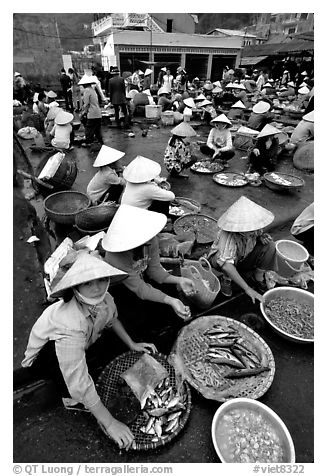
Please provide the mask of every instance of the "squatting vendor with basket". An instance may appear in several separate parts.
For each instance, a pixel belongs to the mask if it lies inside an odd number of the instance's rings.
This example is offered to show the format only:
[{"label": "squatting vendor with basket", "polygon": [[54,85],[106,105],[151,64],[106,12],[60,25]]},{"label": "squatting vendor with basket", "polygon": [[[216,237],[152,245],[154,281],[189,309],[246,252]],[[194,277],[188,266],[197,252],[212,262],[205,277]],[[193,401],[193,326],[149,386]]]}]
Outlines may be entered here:
[{"label": "squatting vendor with basket", "polygon": [[[142,329],[154,329],[160,325],[158,316],[161,312],[164,316],[165,325],[171,322],[173,326],[177,324],[174,314],[185,320],[190,317],[190,309],[179,299],[164,292],[145,281],[144,277],[160,285],[179,285],[186,296],[194,295],[195,289],[194,282],[190,279],[169,274],[160,264],[159,247],[157,235],[164,227],[168,218],[162,214],[127,205],[121,204],[115,215],[102,242],[102,247],[106,251],[105,260],[110,264],[128,273],[128,277],[118,286],[113,289],[114,297],[121,315],[121,309],[125,308],[126,313],[133,313],[133,320],[139,319],[144,320],[149,316],[151,320],[148,326],[142,323]],[[169,307],[171,307],[174,313],[170,313]],[[136,328],[141,329],[140,324]]]},{"label": "squatting vendor with basket", "polygon": [[212,266],[226,274],[237,284],[238,284],[253,301],[257,300],[262,301],[262,296],[253,287],[264,288],[264,272],[270,270],[275,270],[275,244],[267,233],[263,233],[263,229],[271,223],[274,219],[274,215],[269,211],[250,200],[243,195],[225,211],[218,221],[218,233],[209,253],[208,258]]},{"label": "squatting vendor with basket", "polygon": [[156,351],[154,344],[133,342],[118,319],[117,311],[113,298],[107,291],[111,277],[123,277],[125,273],[111,266],[101,259],[86,252],[80,252],[72,266],[52,289],[51,297],[61,299],[48,307],[35,323],[31,331],[22,366],[29,367],[31,372],[39,378],[49,378],[54,381],[60,391],[65,408],[76,410],[89,410],[95,417],[103,429],[119,446],[128,448],[135,437],[127,426],[114,418],[101,401],[94,384],[91,374],[95,375],[98,366],[105,366],[111,358],[109,341],[114,337],[105,335],[107,329],[112,329],[129,349],[142,352]]}]

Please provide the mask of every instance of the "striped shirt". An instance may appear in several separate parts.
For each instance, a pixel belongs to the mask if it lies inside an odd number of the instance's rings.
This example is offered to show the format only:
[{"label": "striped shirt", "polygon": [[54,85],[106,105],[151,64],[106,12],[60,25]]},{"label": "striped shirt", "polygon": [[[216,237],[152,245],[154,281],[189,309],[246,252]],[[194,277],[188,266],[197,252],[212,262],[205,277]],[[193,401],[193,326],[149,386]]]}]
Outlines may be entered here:
[{"label": "striped shirt", "polygon": [[235,265],[249,255],[254,248],[257,242],[257,237],[262,234],[262,230],[256,230],[258,231],[244,233],[230,232],[218,229],[218,231],[216,239],[212,245],[208,257],[213,259],[211,260],[220,267],[223,267],[225,263],[230,263]]},{"label": "striped shirt", "polygon": [[94,176],[89,183],[87,187],[87,194],[91,200],[93,204],[96,204],[107,191],[109,191],[111,185],[124,185],[126,182],[124,178],[118,176],[115,170],[108,166],[101,168]]},{"label": "striped shirt", "polygon": [[31,331],[22,366],[27,367],[31,366],[42,348],[49,341],[54,340],[56,353],[62,375],[72,398],[82,403],[88,408],[92,407],[100,400],[95,388],[94,382],[89,374],[85,356],[85,352],[100,336],[105,327],[111,327],[117,317],[117,310],[113,298],[107,293],[103,302],[96,307],[97,311],[95,317],[91,315],[88,307],[79,303],[74,296],[67,304],[61,300],[49,306],[42,314],[34,325]]},{"label": "striped shirt", "polygon": [[175,196],[173,192],[166,190],[160,187],[155,182],[151,181],[151,182],[135,184],[136,183],[127,182],[124,192],[121,198],[121,204],[125,204],[130,205],[141,208],[146,209],[151,205],[153,200],[168,201],[174,200]]}]

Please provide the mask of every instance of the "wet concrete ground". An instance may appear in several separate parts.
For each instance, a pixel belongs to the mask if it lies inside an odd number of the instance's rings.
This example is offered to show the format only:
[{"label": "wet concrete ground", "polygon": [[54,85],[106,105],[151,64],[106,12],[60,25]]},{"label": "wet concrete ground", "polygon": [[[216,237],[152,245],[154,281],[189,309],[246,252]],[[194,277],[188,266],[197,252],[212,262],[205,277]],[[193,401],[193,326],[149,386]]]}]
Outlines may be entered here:
[{"label": "wet concrete ground", "polygon": [[[120,453],[102,434],[92,416],[63,410],[54,392],[48,386],[20,398],[14,403],[14,462],[21,462],[179,462],[218,462],[211,440],[210,431],[212,417],[219,404],[205,399],[192,389],[193,405],[189,421],[181,434],[167,447],[147,453]],[[264,324],[259,332],[271,348],[276,362],[276,374],[272,386],[260,400],[277,412],[287,425],[294,440],[298,462],[313,462],[313,346],[303,346],[290,343],[273,334]],[[303,177],[307,183],[301,190],[288,195],[276,193],[263,186],[255,188],[250,186],[234,189],[219,186],[212,181],[212,176],[189,173],[189,180],[178,178],[169,180],[176,195],[193,198],[201,203],[203,213],[217,218],[242,194],[271,210],[276,215],[271,231],[274,238],[289,237],[289,229],[296,216],[313,200],[313,175],[294,169],[290,158],[281,159],[277,170]],[[105,144],[126,152],[123,163],[128,164],[138,153],[163,164],[163,155],[169,136],[170,127],[150,128],[147,137],[142,137],[141,127],[136,123],[132,128],[136,136],[130,139],[125,131],[112,127],[103,129]],[[41,287],[38,293],[39,301],[34,300],[32,313],[24,309],[28,293],[36,282],[25,285],[23,300],[20,288],[15,290],[15,301],[21,300],[20,309],[14,316],[14,369],[18,369],[24,352],[30,328],[45,304]],[[76,156],[79,172],[72,189],[84,191],[95,170],[92,165],[98,152],[76,146],[71,153]],[[246,312],[253,311],[260,315],[259,306],[251,304],[249,299],[243,295],[214,312],[238,319]],[[239,150],[230,162],[230,170],[246,171],[247,162],[241,159],[246,153]],[[197,131],[198,135],[193,141],[206,140],[210,128],[202,125]],[[42,196],[31,202],[40,217],[44,216]],[[28,155],[34,168],[40,162],[42,155],[29,151]],[[27,256],[22,258],[18,252],[17,259],[22,259],[20,266],[25,270]],[[22,144],[28,150],[29,140]],[[163,166],[163,176],[167,174]],[[18,319],[23,313],[25,318]]]}]

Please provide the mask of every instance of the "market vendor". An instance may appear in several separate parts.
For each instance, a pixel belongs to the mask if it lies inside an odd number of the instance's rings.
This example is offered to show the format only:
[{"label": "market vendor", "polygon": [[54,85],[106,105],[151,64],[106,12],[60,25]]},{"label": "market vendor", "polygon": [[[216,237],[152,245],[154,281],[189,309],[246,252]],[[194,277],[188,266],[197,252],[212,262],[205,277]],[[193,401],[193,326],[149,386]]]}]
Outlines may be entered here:
[{"label": "market vendor", "polygon": [[261,131],[265,125],[272,121],[275,115],[271,111],[271,106],[269,102],[264,100],[261,100],[253,106],[252,112],[249,118],[247,125],[250,129]]},{"label": "market vendor", "polygon": [[54,138],[51,141],[51,145],[56,148],[61,149],[65,149],[67,150],[71,148],[73,143],[74,137],[74,132],[71,124],[74,118],[73,114],[62,110],[55,116],[54,125],[52,129],[49,134]]},{"label": "market vendor", "polygon": [[126,181],[120,174],[123,170],[120,160],[125,154],[125,153],[104,145],[103,144],[96,159],[93,164],[93,166],[99,169],[87,186],[87,194],[91,200],[93,205],[96,205],[104,201],[114,201],[118,203],[120,196],[123,191]]},{"label": "market vendor", "polygon": [[110,437],[122,448],[128,448],[135,437],[127,426],[114,418],[101,401],[96,389],[92,376],[99,365],[104,367],[112,357],[110,343],[112,339],[108,331],[112,330],[130,350],[145,352],[156,351],[156,347],[151,343],[134,342],[125,330],[118,318],[117,309],[111,295],[107,292],[111,277],[125,275],[125,273],[113,267],[98,257],[83,252],[78,254],[76,261],[52,290],[51,297],[60,299],[46,309],[33,326],[30,335],[22,366],[29,368],[31,373],[39,378],[51,378],[59,389],[65,408],[71,410],[87,410],[92,413]]},{"label": "market vendor", "polygon": [[175,194],[169,190],[164,189],[159,185],[165,180],[160,177],[161,167],[158,163],[143,156],[138,156],[123,170],[123,176],[126,181],[126,186],[121,198],[121,204],[132,205],[132,206],[147,209],[155,204],[156,206],[154,211],[162,211],[168,214],[169,208],[169,203],[175,198]]},{"label": "market vendor", "polygon": [[282,90],[282,88],[278,94],[279,97],[283,98],[292,97],[296,95],[295,89],[295,85],[293,81],[291,81],[287,83],[286,89]]},{"label": "market vendor", "polygon": [[265,270],[271,270],[275,269],[275,244],[267,233],[263,233],[263,229],[274,220],[274,215],[269,211],[250,200],[246,197],[242,196],[228,208],[218,220],[218,229],[217,236],[212,246],[208,256],[210,262],[213,267],[227,275],[244,290],[247,295],[252,299],[253,303],[257,300],[262,301],[262,296],[255,288],[262,291],[265,289],[264,274]]},{"label": "market vendor", "polygon": [[246,88],[243,83],[234,83],[234,86],[233,93],[237,100],[242,101],[242,103],[246,106],[244,107],[249,107],[250,105],[249,99],[246,90]]},{"label": "market vendor", "polygon": [[304,209],[296,219],[293,224],[291,228],[291,232],[294,237],[298,240],[303,243],[310,255],[314,256],[314,203],[312,203]]},{"label": "market vendor", "polygon": [[207,124],[209,125],[211,121],[217,117],[217,113],[216,110],[213,105],[212,101],[205,99],[205,100],[197,104],[197,108],[203,109],[202,110],[201,119],[202,120]]},{"label": "market vendor", "polygon": [[244,112],[245,106],[242,101],[238,101],[234,104],[233,104],[230,110],[227,114],[228,119],[232,120],[236,120],[241,119],[239,120],[244,120]]},{"label": "market vendor", "polygon": [[[193,281],[189,279],[172,275],[165,270],[160,263],[158,239],[156,235],[163,229],[167,221],[166,215],[126,205],[121,205],[113,219],[102,242],[102,248],[106,250],[105,259],[108,263],[128,273],[128,277],[120,284],[115,287],[122,288],[114,296],[118,308],[128,305],[127,313],[132,311],[133,319],[146,319],[148,306],[144,306],[143,301],[149,301],[157,305],[150,307],[153,311],[148,326],[156,327],[160,323],[156,322],[157,313],[164,312],[166,323],[176,321],[176,316],[169,312],[169,305],[175,315],[186,321],[190,316],[190,308],[184,305],[180,299],[171,296],[171,292],[164,292],[150,284],[147,280],[162,285],[179,285],[186,296],[191,295],[196,291]],[[162,310],[161,304],[166,304]]]},{"label": "market vendor", "polygon": [[227,166],[227,161],[231,159],[235,154],[232,143],[232,137],[229,129],[232,125],[231,121],[223,114],[221,114],[210,122],[214,127],[210,132],[207,140],[207,144],[200,146],[201,152],[213,158],[211,159],[220,161],[222,165]]},{"label": "market vendor", "polygon": [[49,109],[46,117],[44,121],[45,137],[45,142],[47,145],[51,145],[50,143],[51,139],[51,135],[50,134],[54,126],[54,121],[56,117],[60,111],[64,111],[60,108],[59,102],[54,101],[49,104]]},{"label": "market vendor", "polygon": [[196,158],[192,156],[192,152],[188,138],[196,136],[196,132],[194,130],[188,123],[183,121],[182,123],[173,128],[170,132],[173,136],[169,139],[164,156],[164,163],[171,176],[176,176],[189,177],[182,174],[183,169],[187,168],[196,162]]},{"label": "market vendor", "polygon": [[310,140],[314,140],[314,110],[303,116],[301,121],[298,123],[293,132],[290,139],[290,143],[294,145],[294,148]]},{"label": "market vendor", "polygon": [[162,86],[158,91],[158,93],[157,93],[159,97],[158,101],[158,105],[161,105],[162,107],[162,112],[164,112],[171,109],[173,102],[170,98],[170,92],[166,86]]},{"label": "market vendor", "polygon": [[277,158],[279,151],[279,142],[277,136],[281,131],[269,124],[267,124],[256,137],[255,144],[250,150],[249,155],[249,162],[250,164],[249,173],[257,172],[261,175],[268,171],[274,171],[277,162]]}]

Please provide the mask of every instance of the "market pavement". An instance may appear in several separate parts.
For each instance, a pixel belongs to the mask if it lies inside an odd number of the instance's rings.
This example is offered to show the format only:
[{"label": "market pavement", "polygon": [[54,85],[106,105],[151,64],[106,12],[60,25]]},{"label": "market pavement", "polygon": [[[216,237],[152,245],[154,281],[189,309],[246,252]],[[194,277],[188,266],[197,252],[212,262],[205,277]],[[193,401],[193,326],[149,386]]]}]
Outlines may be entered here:
[{"label": "market pavement", "polygon": [[[14,408],[14,462],[30,461],[89,462],[141,462],[213,462],[217,461],[210,437],[211,419],[218,404],[204,399],[192,390],[194,410],[183,434],[167,447],[149,454],[120,454],[102,434],[90,415],[65,412],[60,406],[54,393],[47,386],[17,398]],[[40,196],[27,203],[17,187],[14,191],[14,343],[14,383],[16,390],[29,382],[20,366],[30,329],[36,319],[47,305],[42,281],[42,262],[54,249],[54,240],[45,234],[41,223],[44,217],[43,200]],[[283,419],[289,428],[294,439],[299,462],[313,462],[313,353],[310,347],[297,346],[275,336],[271,337],[271,331],[264,326],[260,333],[270,346],[275,357],[277,371],[272,387],[261,400],[275,410]],[[276,215],[270,231],[275,239],[290,238],[290,227],[295,218],[313,199],[313,175],[294,169],[290,158],[283,158],[279,164],[277,170],[303,177],[306,183],[300,191],[281,195],[263,186],[232,189],[220,186],[214,183],[211,176],[189,173],[189,179],[174,178],[169,180],[176,195],[193,198],[202,204],[202,213],[217,218],[237,199],[243,194],[272,211]],[[163,166],[163,153],[169,137],[170,128],[150,126],[147,136],[143,138],[141,125],[135,124],[132,129],[136,137],[129,137],[127,132],[112,127],[104,129],[105,144],[126,152],[124,161],[127,165],[138,153],[157,161]],[[75,147],[73,151],[80,171],[72,189],[83,191],[94,173],[93,162],[97,154],[97,150]],[[219,313],[238,319],[253,306],[248,298],[243,295],[220,308]],[[245,152],[239,150],[230,162],[230,170],[244,172],[246,168]],[[34,170],[42,158],[42,154],[29,151],[30,141],[23,141],[24,146]],[[198,135],[195,141],[205,141],[210,128],[202,125],[197,131]],[[40,237],[42,241],[29,245],[26,240],[33,235]],[[259,315],[261,314],[256,304],[253,310]],[[36,216],[30,205],[34,205]],[[163,175],[168,175],[163,167]]]}]

